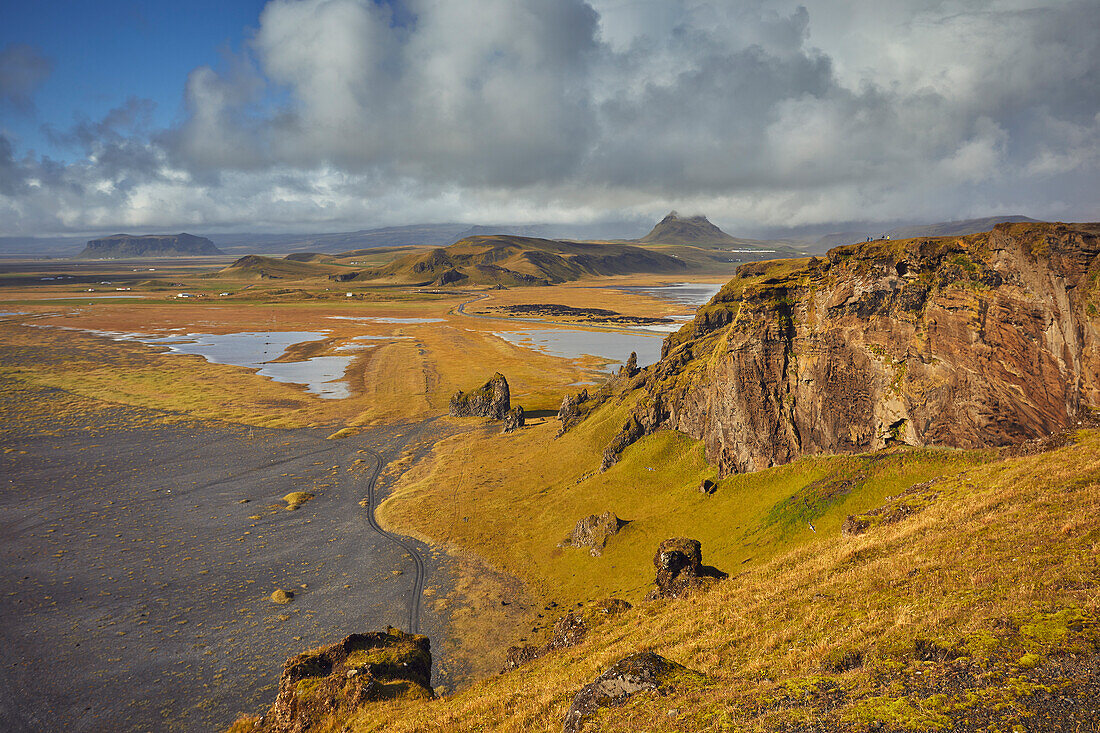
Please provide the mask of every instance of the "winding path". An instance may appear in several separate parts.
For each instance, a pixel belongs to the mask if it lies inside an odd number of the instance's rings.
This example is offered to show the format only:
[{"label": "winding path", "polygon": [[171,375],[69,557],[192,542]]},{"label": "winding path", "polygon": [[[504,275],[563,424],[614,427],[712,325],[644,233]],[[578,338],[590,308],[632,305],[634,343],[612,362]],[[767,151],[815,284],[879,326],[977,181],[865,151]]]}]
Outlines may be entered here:
[{"label": "winding path", "polygon": [[381,455],[372,449],[364,449],[375,459],[375,465],[367,485],[367,520],[374,531],[404,549],[413,559],[415,566],[415,581],[409,601],[407,633],[419,634],[422,595],[426,573],[426,564],[422,555],[411,541],[382,529],[376,520],[375,511],[377,506],[376,487],[384,463]]}]

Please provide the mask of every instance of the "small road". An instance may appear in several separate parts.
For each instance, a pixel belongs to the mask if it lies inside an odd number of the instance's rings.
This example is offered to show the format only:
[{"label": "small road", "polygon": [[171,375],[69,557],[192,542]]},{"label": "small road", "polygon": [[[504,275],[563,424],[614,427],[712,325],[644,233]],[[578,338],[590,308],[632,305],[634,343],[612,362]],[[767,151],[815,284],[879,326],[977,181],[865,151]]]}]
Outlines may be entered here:
[{"label": "small road", "polygon": [[415,565],[415,579],[409,602],[407,632],[414,634],[419,633],[422,596],[426,572],[426,565],[423,557],[413,543],[407,539],[382,529],[375,517],[377,502],[376,492],[377,482],[384,464],[381,454],[367,447],[365,450],[375,459],[375,465],[367,485],[367,521],[376,533],[404,549],[412,559]]}]

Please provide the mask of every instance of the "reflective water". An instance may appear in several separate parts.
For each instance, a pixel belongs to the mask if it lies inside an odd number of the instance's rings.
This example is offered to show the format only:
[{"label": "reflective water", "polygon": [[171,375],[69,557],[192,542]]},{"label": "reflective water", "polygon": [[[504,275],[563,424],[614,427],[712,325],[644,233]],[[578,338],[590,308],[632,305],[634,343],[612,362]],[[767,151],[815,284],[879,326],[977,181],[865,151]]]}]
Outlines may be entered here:
[{"label": "reflective water", "polygon": [[[588,355],[604,358],[616,364],[625,363],[631,352],[637,352],[638,366],[647,366],[658,361],[661,353],[662,337],[657,335],[631,334],[606,331],[590,331],[575,329],[540,329],[512,332],[494,332],[500,337],[515,345],[536,349],[550,355],[568,358],[577,358]],[[613,372],[614,365],[610,365],[606,369]]]},{"label": "reflective water", "polygon": [[327,332],[245,332],[227,334],[187,334],[162,337],[152,337],[133,334],[120,334],[120,338],[137,340],[143,343],[165,345],[174,353],[199,355],[212,363],[233,365],[258,369],[257,374],[279,382],[305,385],[307,391],[324,399],[341,399],[350,397],[350,389],[343,377],[354,356],[322,356],[296,362],[271,362],[282,356],[291,345],[320,340],[326,336]]},{"label": "reflective water", "polygon": [[621,289],[643,294],[695,308],[705,304],[718,293],[724,283],[674,283],[669,285],[659,286],[626,286]]}]

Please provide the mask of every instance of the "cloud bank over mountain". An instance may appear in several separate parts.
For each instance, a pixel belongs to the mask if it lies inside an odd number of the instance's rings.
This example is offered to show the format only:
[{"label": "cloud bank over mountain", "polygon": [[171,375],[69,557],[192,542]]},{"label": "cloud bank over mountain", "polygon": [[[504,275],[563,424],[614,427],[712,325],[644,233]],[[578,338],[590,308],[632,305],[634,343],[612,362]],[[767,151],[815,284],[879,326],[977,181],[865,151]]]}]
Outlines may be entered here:
[{"label": "cloud bank over mountain", "polygon": [[[655,217],[671,208],[706,212],[725,227],[817,224],[862,219],[954,219],[1012,211],[1042,218],[1100,219],[1100,5],[1094,2],[826,0],[807,7],[779,2],[568,0],[409,0],[384,4],[363,0],[271,0],[242,51],[192,71],[182,92],[185,114],[169,129],[151,129],[145,101],[131,98],[104,119],[57,132],[83,153],[64,163],[25,151],[0,128],[0,229],[22,234],[126,228],[239,226],[336,228],[427,221],[589,221],[606,217]],[[0,103],[32,115],[34,86],[49,70],[51,62],[28,47],[0,50]]]}]

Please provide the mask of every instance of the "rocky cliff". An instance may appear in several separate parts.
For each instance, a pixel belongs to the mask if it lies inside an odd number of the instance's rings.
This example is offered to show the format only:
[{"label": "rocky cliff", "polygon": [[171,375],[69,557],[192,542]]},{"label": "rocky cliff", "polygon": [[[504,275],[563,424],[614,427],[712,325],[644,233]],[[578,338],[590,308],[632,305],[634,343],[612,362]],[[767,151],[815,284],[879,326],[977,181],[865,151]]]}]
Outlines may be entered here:
[{"label": "rocky cliff", "polygon": [[121,234],[88,241],[86,247],[77,257],[83,258],[110,258],[200,256],[220,255],[225,254],[216,247],[212,241],[204,237],[182,233],[177,235],[153,235],[137,236]]},{"label": "rocky cliff", "polygon": [[826,257],[748,264],[684,329],[665,340],[662,361],[647,370],[637,411],[616,441],[619,447],[656,428],[674,428],[705,442],[707,457],[725,473],[757,470],[813,453],[870,451],[898,444],[975,448],[1015,443],[1079,424],[1100,406],[1100,225],[1030,224],[999,224],[993,231],[969,236],[874,242],[835,248]]}]

